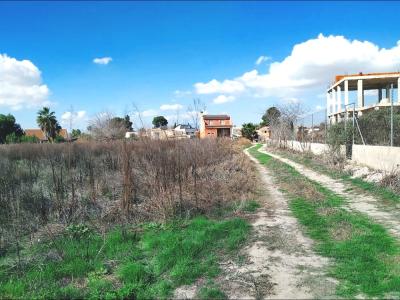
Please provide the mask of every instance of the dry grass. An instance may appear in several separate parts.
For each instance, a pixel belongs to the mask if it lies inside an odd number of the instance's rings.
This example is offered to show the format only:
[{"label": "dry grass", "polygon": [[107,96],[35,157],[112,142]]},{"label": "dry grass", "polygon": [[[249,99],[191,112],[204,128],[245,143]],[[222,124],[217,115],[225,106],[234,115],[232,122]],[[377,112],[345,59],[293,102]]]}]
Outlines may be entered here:
[{"label": "dry grass", "polygon": [[28,233],[45,230],[43,226],[49,223],[60,224],[64,226],[72,223],[89,222],[99,227],[153,220],[158,221],[166,221],[175,217],[186,217],[198,214],[208,214],[232,202],[248,199],[256,189],[257,179],[254,168],[237,145],[228,140],[196,140],[154,141],[146,140],[130,142],[118,141],[107,143],[92,142],[71,144],[25,144],[0,146],[0,213],[1,229],[0,250],[10,246],[11,241],[19,240]]}]

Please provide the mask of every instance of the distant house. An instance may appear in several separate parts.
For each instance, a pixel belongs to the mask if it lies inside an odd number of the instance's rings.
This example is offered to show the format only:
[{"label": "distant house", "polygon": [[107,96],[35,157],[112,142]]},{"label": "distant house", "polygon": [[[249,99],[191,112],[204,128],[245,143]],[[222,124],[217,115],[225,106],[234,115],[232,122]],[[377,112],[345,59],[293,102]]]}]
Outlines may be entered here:
[{"label": "distant house", "polygon": [[180,124],[174,128],[174,132],[175,132],[177,136],[182,135],[186,135],[190,138],[194,138],[196,134],[196,129],[194,128],[189,124]]},{"label": "distant house", "polygon": [[[48,140],[44,132],[40,129],[25,129],[25,135],[28,136],[35,137],[42,143],[44,142],[48,142]],[[60,136],[64,139],[67,140],[69,139],[69,135],[67,131],[67,129],[60,129],[59,133],[57,134]]]},{"label": "distant house", "polygon": [[182,139],[186,139],[190,138],[185,132],[179,131],[175,131],[174,129],[162,128],[153,128],[151,129],[147,129],[140,133],[139,136],[141,137],[145,137],[149,138],[153,140],[165,140]]},{"label": "distant house", "polygon": [[271,131],[269,127],[270,126],[264,126],[255,131],[257,132],[259,141],[264,142],[267,140],[271,139]]},{"label": "distant house", "polygon": [[125,133],[125,138],[126,138],[128,139],[137,137],[138,135],[136,131],[129,131]]},{"label": "distant house", "polygon": [[230,116],[226,115],[202,115],[200,125],[200,138],[204,138],[209,137],[213,138],[220,137],[232,137],[232,126],[233,128],[232,122]]},{"label": "distant house", "polygon": [[232,131],[232,137],[235,139],[241,138],[242,136],[242,127],[240,126],[233,126]]}]

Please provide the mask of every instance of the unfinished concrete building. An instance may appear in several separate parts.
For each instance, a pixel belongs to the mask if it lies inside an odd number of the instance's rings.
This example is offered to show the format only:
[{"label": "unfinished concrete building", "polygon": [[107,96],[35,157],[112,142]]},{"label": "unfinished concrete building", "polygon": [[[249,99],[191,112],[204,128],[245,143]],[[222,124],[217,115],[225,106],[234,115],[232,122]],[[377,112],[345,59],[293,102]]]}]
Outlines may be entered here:
[{"label": "unfinished concrete building", "polygon": [[[400,81],[400,72],[394,72],[390,73],[372,73],[364,74],[362,73],[350,75],[336,75],[334,84],[327,90],[327,115],[329,119],[329,123],[333,124],[345,118],[346,118],[346,108],[347,110],[347,117],[358,116],[365,112],[391,106],[391,100],[393,100],[393,106],[400,106],[400,95],[399,91]],[[371,104],[366,105],[365,100],[366,91],[371,91],[373,90],[377,90],[376,97],[378,99]],[[392,92],[391,87],[397,90],[395,99],[391,99]],[[350,97],[351,91],[356,91],[356,96]],[[349,104],[354,103],[354,105]]]}]

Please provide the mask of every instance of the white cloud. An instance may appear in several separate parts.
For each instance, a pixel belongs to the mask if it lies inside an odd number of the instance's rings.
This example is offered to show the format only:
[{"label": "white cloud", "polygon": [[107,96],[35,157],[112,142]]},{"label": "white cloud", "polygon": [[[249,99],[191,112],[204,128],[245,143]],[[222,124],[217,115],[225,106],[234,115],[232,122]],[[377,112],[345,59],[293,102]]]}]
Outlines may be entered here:
[{"label": "white cloud", "polygon": [[143,117],[153,117],[157,115],[159,113],[155,110],[151,109],[147,110],[146,110],[142,112],[141,113]]},{"label": "white cloud", "polygon": [[5,54],[0,54],[0,106],[8,107],[14,110],[18,110],[24,108],[37,107],[49,104],[48,97],[50,92],[46,84],[42,84],[41,72],[30,60],[18,60]]},{"label": "white cloud", "polygon": [[217,97],[213,99],[213,103],[216,104],[221,104],[234,101],[235,99],[235,97],[233,96],[220,95],[218,96]]},{"label": "white cloud", "polygon": [[227,94],[236,93],[244,91],[245,87],[241,82],[234,80],[226,80],[222,82],[220,82],[215,79],[214,79],[207,83],[197,83],[194,85],[197,93],[200,94],[206,94],[225,93]]},{"label": "white cloud", "polygon": [[82,110],[81,111],[73,112],[67,111],[62,114],[61,119],[61,124],[64,126],[69,126],[71,123],[72,127],[79,127],[83,124],[82,123],[87,121],[87,116],[86,111]]},{"label": "white cloud", "polygon": [[271,57],[265,56],[261,56],[256,60],[255,64],[258,65],[262,64],[262,63],[267,61],[271,59]]},{"label": "white cloud", "polygon": [[164,104],[160,106],[160,110],[166,111],[169,110],[178,110],[183,108],[184,107],[180,104]]},{"label": "white cloud", "polygon": [[283,99],[321,93],[333,80],[335,75],[340,74],[396,71],[400,70],[400,41],[390,49],[382,48],[369,41],[350,40],[342,36],[325,36],[321,34],[317,37],[295,45],[289,55],[281,61],[271,63],[268,72],[263,74],[255,70],[251,70],[236,78],[219,81],[214,79],[206,83],[196,83],[195,87],[198,94],[239,94],[245,92],[254,97],[277,97]]},{"label": "white cloud", "polygon": [[104,57],[100,58],[95,58],[93,59],[93,63],[102,65],[106,65],[110,63],[112,60],[112,58],[110,57]]},{"label": "white cloud", "polygon": [[193,93],[190,91],[185,91],[179,90],[175,90],[174,93],[175,96],[179,98],[191,95]]}]

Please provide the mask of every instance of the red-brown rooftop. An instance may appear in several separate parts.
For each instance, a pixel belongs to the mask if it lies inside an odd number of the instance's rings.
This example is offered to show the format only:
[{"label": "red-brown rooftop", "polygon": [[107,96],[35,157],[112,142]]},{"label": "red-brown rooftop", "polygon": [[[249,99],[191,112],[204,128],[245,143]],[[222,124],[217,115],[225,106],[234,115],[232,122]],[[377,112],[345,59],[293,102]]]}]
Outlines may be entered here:
[{"label": "red-brown rooftop", "polygon": [[230,116],[226,115],[203,115],[203,119],[206,120],[230,120]]}]

